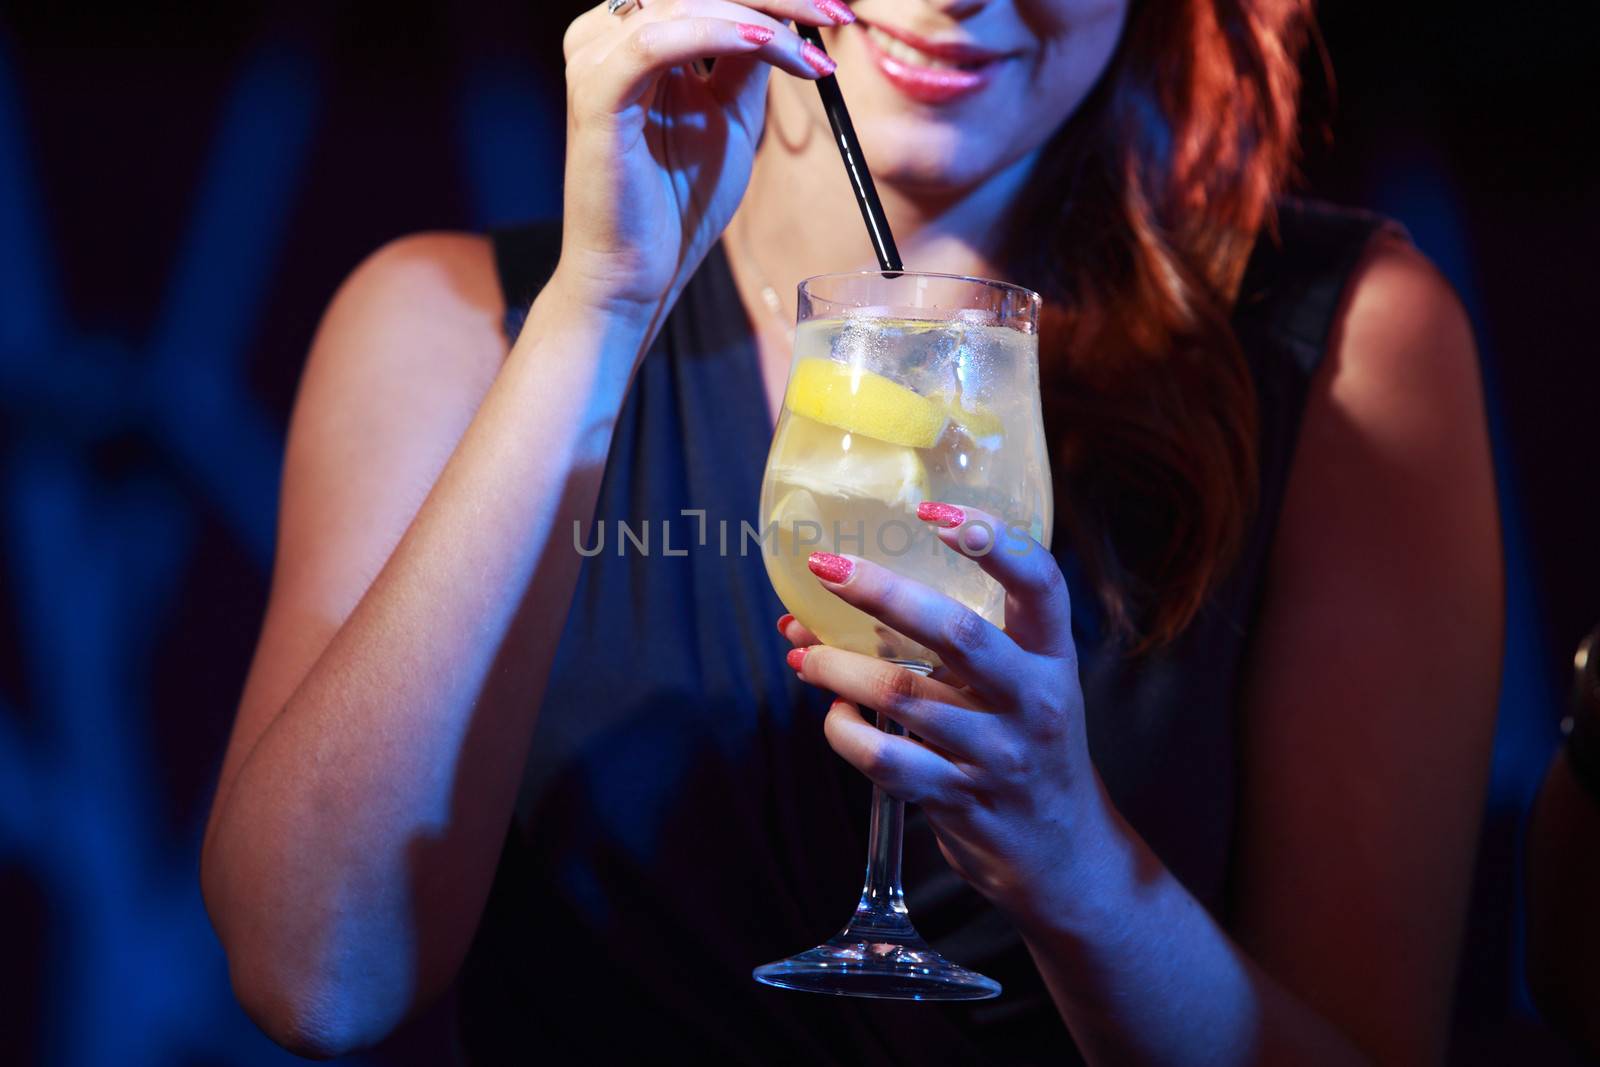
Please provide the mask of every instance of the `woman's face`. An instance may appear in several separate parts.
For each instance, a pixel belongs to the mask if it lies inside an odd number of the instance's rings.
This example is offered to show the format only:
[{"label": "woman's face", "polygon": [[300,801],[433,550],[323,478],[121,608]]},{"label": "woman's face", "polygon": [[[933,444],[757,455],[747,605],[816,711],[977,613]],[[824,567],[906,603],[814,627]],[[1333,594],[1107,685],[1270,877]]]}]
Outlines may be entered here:
[{"label": "woman's face", "polygon": [[859,21],[833,31],[826,41],[839,66],[838,77],[874,175],[885,182],[909,189],[960,191],[980,184],[1041,146],[1084,100],[1108,64],[1117,46],[1129,0],[856,0],[851,6]]}]

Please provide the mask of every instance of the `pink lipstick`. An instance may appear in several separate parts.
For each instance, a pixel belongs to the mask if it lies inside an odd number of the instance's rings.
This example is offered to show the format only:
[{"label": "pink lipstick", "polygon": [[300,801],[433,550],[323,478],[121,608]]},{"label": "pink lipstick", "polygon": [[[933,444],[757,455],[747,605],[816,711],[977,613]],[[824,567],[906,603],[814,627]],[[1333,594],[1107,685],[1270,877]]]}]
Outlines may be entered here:
[{"label": "pink lipstick", "polygon": [[865,28],[863,36],[869,53],[886,79],[908,96],[922,103],[943,104],[971,94],[988,85],[995,68],[1007,55],[964,43],[927,41],[901,30],[862,23]]}]

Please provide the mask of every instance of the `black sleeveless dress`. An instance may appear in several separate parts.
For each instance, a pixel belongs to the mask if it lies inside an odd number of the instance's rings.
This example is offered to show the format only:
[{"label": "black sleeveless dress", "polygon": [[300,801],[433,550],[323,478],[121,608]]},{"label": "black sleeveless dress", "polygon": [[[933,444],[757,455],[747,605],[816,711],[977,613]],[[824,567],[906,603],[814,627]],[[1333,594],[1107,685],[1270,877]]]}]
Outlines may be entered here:
[{"label": "black sleeveless dress", "polygon": [[[773,622],[784,610],[769,584],[757,545],[740,555],[740,520],[753,523],[772,429],[753,340],[720,245],[693,277],[642,365],[616,428],[586,552],[604,529],[602,551],[584,560],[492,892],[457,987],[458,1051],[464,1064],[625,1062],[958,1064],[1078,1062],[1073,1044],[1014,929],[947,867],[916,808],[908,812],[904,867],[908,902],[916,925],[940,951],[1003,982],[1001,998],[964,1006],[876,1001],[773,990],[750,979],[752,967],[814,945],[840,928],[854,907],[865,863],[869,784],[826,747],[821,726],[828,698],[796,680]],[[1282,207],[1279,243],[1263,236],[1249,266],[1234,322],[1254,375],[1261,405],[1261,509],[1233,575],[1180,640],[1153,657],[1131,662],[1110,645],[1087,590],[1074,600],[1091,753],[1117,806],[1194,896],[1223,918],[1235,813],[1237,688],[1309,380],[1324,351],[1346,281],[1380,218],[1292,201]],[[537,225],[494,235],[513,338],[559,250],[555,228]],[[1070,583],[1079,572],[1067,551],[1057,551]]]}]

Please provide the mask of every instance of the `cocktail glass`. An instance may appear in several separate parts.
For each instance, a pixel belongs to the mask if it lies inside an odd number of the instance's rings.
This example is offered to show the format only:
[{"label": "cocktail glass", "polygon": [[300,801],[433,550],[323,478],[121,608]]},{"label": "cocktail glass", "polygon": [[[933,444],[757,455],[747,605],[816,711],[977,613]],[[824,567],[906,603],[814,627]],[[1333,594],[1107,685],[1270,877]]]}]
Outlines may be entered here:
[{"label": "cocktail glass", "polygon": [[[824,275],[801,283],[793,364],[763,483],[760,506],[765,559],[770,579],[787,609],[826,645],[872,655],[927,675],[940,665],[936,653],[842,601],[818,583],[806,564],[813,550],[852,553],[932,586],[1003,627],[1005,592],[974,560],[948,548],[917,515],[917,504],[930,499],[977,508],[1049,545],[1053,505],[1038,382],[1038,294],[1014,285],[969,277],[903,272]],[[784,988],[853,996],[922,1000],[976,1000],[999,995],[1000,984],[939,954],[915,931],[900,882],[904,803],[874,786],[866,879],[855,912],[842,932],[815,948],[755,969],[756,980]],[[878,713],[878,728],[902,736],[904,728]]]}]

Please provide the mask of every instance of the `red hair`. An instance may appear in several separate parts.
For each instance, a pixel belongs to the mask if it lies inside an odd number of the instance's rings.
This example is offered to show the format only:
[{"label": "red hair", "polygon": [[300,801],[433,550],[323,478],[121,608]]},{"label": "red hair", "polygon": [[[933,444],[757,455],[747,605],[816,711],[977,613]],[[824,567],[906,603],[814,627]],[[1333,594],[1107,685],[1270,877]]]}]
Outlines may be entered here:
[{"label": "red hair", "polygon": [[1045,149],[1012,218],[1007,263],[1042,289],[1047,305],[1041,376],[1063,525],[1084,560],[1111,623],[1141,651],[1170,641],[1185,629],[1229,570],[1255,508],[1257,483],[1257,407],[1252,379],[1229,319],[1249,256],[1294,163],[1299,89],[1298,55],[1312,27],[1310,0],[1135,0],[1116,55],[1091,96]]}]

